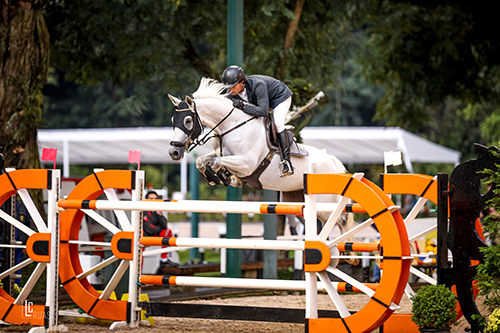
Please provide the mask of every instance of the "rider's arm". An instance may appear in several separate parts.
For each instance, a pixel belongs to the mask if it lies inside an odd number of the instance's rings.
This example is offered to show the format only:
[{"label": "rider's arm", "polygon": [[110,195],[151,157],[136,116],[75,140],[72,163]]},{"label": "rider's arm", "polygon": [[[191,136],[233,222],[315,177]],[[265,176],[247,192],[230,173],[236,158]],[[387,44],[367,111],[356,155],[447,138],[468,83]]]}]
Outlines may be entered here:
[{"label": "rider's arm", "polygon": [[260,82],[255,85],[254,90],[254,94],[256,98],[256,105],[245,103],[245,107],[243,111],[248,114],[255,116],[261,117],[265,117],[269,115],[269,98],[266,84],[264,82]]}]

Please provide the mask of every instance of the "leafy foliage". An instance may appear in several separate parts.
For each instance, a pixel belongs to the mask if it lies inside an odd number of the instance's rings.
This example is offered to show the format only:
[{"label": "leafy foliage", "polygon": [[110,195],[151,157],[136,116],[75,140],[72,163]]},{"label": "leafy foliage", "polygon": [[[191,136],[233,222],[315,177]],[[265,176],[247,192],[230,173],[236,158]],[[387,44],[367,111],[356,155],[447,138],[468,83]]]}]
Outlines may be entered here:
[{"label": "leafy foliage", "polygon": [[[490,200],[487,203],[490,208],[490,213],[483,219],[483,228],[485,233],[492,242],[492,245],[481,249],[481,251],[484,255],[484,261],[478,265],[476,280],[477,278],[481,296],[485,294],[485,299],[484,304],[492,308],[500,308],[500,246],[498,243],[498,237],[500,234],[500,219],[497,212],[500,211],[500,181],[500,166],[498,165],[496,170],[484,170],[484,172],[489,178],[488,183],[494,185],[492,190],[495,196]],[[496,157],[500,156],[497,152],[491,151]]]},{"label": "leafy foliage", "polygon": [[44,111],[45,121],[41,127],[54,128],[98,128],[144,126],[168,126],[174,107],[159,85],[141,83],[117,85],[110,81],[90,86],[79,85],[65,80],[63,71],[53,69],[49,81],[44,88]]},{"label": "leafy foliage", "polygon": [[318,111],[309,124],[313,126],[325,126],[325,124],[339,126],[362,126],[383,125],[384,121],[374,121],[375,110],[378,99],[383,95],[382,89],[368,84],[360,74],[360,65],[351,60],[339,75],[335,86],[330,85],[325,90],[326,97],[320,112]]},{"label": "leafy foliage", "polygon": [[422,286],[411,299],[413,301],[412,310],[412,320],[420,328],[431,328],[442,329],[447,327],[455,321],[457,316],[456,309],[457,301],[454,293],[444,285],[430,285],[426,286]]},{"label": "leafy foliage", "polygon": [[500,121],[498,101],[500,58],[500,37],[496,32],[496,14],[487,6],[467,1],[442,1],[436,2],[418,1],[393,0],[389,1],[358,1],[356,15],[352,15],[359,26],[365,25],[367,34],[366,52],[357,57],[363,65],[365,76],[373,83],[382,84],[385,89],[385,94],[377,105],[377,119],[386,119],[389,125],[397,125],[413,131],[423,131],[430,124],[440,124],[435,118],[440,118],[444,105],[454,100],[456,115],[463,119],[463,114],[459,111],[466,109],[471,105],[484,109],[487,114],[484,118],[475,118],[481,125],[482,135],[488,135],[489,139],[498,141],[499,135],[497,129]]},{"label": "leafy foliage", "polygon": [[[292,0],[267,1],[259,0],[245,3],[244,14],[244,67],[248,74],[268,74],[286,81],[304,80],[311,91],[322,90],[328,94],[317,112],[293,125],[300,127],[306,124],[364,125],[387,124],[403,127],[439,143],[462,151],[465,157],[472,156],[473,142],[498,139],[500,116],[494,105],[498,105],[497,77],[500,50],[493,11],[467,1],[443,1],[436,3],[417,1],[384,1],[362,0],[335,2],[313,0],[305,1],[291,47],[284,49],[284,42],[289,23],[295,19],[293,11],[297,2]],[[47,21],[52,40],[52,64],[67,73],[68,79],[98,86],[85,90],[79,87],[77,94],[88,99],[87,108],[98,114],[118,114],[114,126],[134,126],[153,122],[155,126],[164,125],[158,119],[170,118],[171,109],[164,97],[167,92],[182,96],[194,91],[201,76],[219,77],[226,64],[226,1],[203,2],[191,0],[168,1],[150,0],[114,0],[103,3],[85,0],[80,2],[64,1],[50,2],[46,7]],[[57,97],[51,96],[45,111],[72,109],[73,103],[66,107],[58,104]],[[371,121],[377,103],[377,121]],[[294,103],[300,106],[299,95],[294,95]],[[49,113],[48,127],[55,123]],[[483,111],[479,113],[468,112],[472,108]],[[83,114],[83,108],[70,113]],[[63,112],[56,112],[57,118],[62,118]]]},{"label": "leafy foliage", "polygon": [[184,79],[194,78],[197,70],[205,75],[211,75],[216,72],[210,66],[211,56],[219,52],[206,46],[225,39],[225,32],[221,29],[209,29],[223,20],[226,11],[222,1],[205,2],[195,1],[131,0],[114,0],[103,2],[90,0],[76,1],[55,1],[46,6],[46,20],[51,33],[52,59],[54,65],[66,71],[70,79],[92,84],[111,80],[116,83],[127,82],[131,80],[180,82]]},{"label": "leafy foliage", "polygon": [[[165,97],[167,92],[180,97],[195,91],[201,75],[218,79],[226,65],[226,19],[227,0],[204,1],[114,0],[101,4],[92,0],[50,2],[44,10],[52,41],[52,64],[57,68],[44,91],[47,127],[89,127],[154,125],[165,126],[164,119],[169,119],[173,109]],[[316,1],[305,1],[297,32],[290,48],[284,50],[284,41],[288,25],[295,18],[293,11],[296,2],[291,0],[269,2],[261,0],[245,3],[245,51],[244,66],[247,74],[277,75],[279,79],[292,82],[299,80],[299,85],[308,89],[295,88],[294,105],[301,105],[301,101],[310,99],[320,87],[332,84],[332,71],[342,71],[342,65],[362,43],[359,32],[354,39],[348,32],[352,29],[342,15],[344,4]],[[85,85],[74,85],[72,81]]]},{"label": "leafy foliage", "polygon": [[[428,2],[417,0],[359,0],[336,2],[305,0],[291,47],[285,47],[289,24],[295,20],[294,10],[300,1],[290,0],[267,1],[259,0],[244,3],[244,66],[247,74],[267,74],[288,82],[305,81],[298,84],[308,88],[309,96],[299,89],[293,104],[300,105],[300,99],[312,98],[314,91],[323,90],[327,95],[318,109],[293,124],[299,128],[307,125],[392,125],[402,127],[436,142],[461,151],[465,159],[473,156],[473,143],[488,140],[492,143],[500,139],[499,79],[500,47],[494,11],[482,5],[465,1]],[[45,14],[51,37],[51,62],[60,71],[54,85],[45,86],[47,127],[163,126],[173,110],[165,96],[167,92],[181,97],[194,91],[202,75],[218,79],[226,64],[227,2],[223,0],[208,2],[189,0],[113,0],[102,3],[88,0],[47,2]],[[61,74],[69,79],[93,87],[75,86],[68,96],[60,92]],[[97,122],[87,119],[99,114]],[[373,122],[375,104],[378,117]]]},{"label": "leafy foliage", "polygon": [[500,333],[500,308],[495,310],[494,310],[490,316],[489,315],[487,325],[485,331],[487,333]]},{"label": "leafy foliage", "polygon": [[54,67],[49,82],[44,88],[46,127],[54,128],[152,126],[166,126],[173,111],[173,107],[167,97],[167,92],[177,96],[180,92],[186,94],[195,90],[201,76],[217,77],[223,65],[218,45],[224,45],[226,29],[215,28],[225,21],[226,7],[224,1],[202,2],[198,1],[114,0],[103,2],[90,0],[76,1],[51,1],[45,8],[45,16],[51,36],[51,62]]}]

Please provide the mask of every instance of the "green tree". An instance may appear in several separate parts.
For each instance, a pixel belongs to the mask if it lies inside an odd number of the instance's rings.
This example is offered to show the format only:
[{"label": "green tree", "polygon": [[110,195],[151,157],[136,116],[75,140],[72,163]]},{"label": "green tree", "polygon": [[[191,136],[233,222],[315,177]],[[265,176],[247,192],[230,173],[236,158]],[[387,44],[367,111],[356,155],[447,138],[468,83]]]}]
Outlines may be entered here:
[{"label": "green tree", "polygon": [[[51,32],[53,63],[58,69],[44,91],[46,96],[47,127],[71,127],[110,126],[164,125],[173,109],[165,98],[167,92],[181,97],[194,91],[201,76],[219,77],[225,66],[227,0],[210,2],[188,1],[130,1],[120,5],[121,1],[113,1],[101,4],[90,0],[76,2],[53,2],[46,9],[48,26]],[[276,75],[280,79],[291,82],[292,88],[301,93],[294,97],[294,103],[299,105],[321,88],[332,84],[332,67],[336,74],[343,63],[333,61],[339,54],[345,59],[351,57],[355,48],[361,46],[360,33],[354,38],[346,38],[349,26],[339,23],[344,19],[337,15],[339,4],[310,1],[281,0],[272,2],[254,1],[245,3],[245,70],[250,74]],[[83,84],[73,86],[65,79]],[[99,114],[98,121],[90,119]]]},{"label": "green tree", "polygon": [[37,128],[41,118],[42,86],[46,79],[49,68],[49,37],[47,28],[44,21],[42,8],[46,1],[13,1],[7,0],[0,2],[0,144],[4,148],[5,166],[11,166],[19,168],[31,168],[40,166],[37,142]]},{"label": "green tree", "polygon": [[[494,186],[492,190],[496,195],[487,203],[490,208],[491,213],[484,218],[483,227],[485,233],[492,245],[480,249],[484,256],[484,261],[478,265],[477,275],[478,285],[480,290],[480,294],[485,296],[484,304],[488,306],[490,310],[500,307],[500,245],[498,241],[500,233],[500,220],[498,214],[500,210],[500,165],[497,165],[498,169],[494,170],[485,169],[484,173],[490,178],[488,182]],[[496,158],[500,157],[498,153],[492,152]]]},{"label": "green tree", "polygon": [[[496,31],[496,12],[486,5],[468,1],[403,1],[357,1],[357,9],[351,16],[358,26],[364,26],[368,37],[365,48],[367,52],[358,57],[364,68],[364,73],[370,82],[383,85],[385,93],[377,106],[377,115],[379,119],[386,119],[390,125],[397,125],[413,131],[429,133],[428,127],[440,126],[439,119],[446,117],[447,107],[454,105],[454,111],[469,109],[468,119],[463,117],[463,112],[455,112],[455,116],[462,118],[461,122],[467,125],[469,131],[473,124],[481,123],[482,135],[487,135],[490,140],[498,139],[500,116],[496,106],[499,101],[500,37]],[[430,136],[437,136],[431,131]]]},{"label": "green tree", "polygon": [[[345,118],[333,117],[333,124],[359,124],[369,113],[362,104],[372,104],[382,90],[383,94],[377,107],[378,119],[432,137],[439,137],[439,119],[451,119],[450,114],[460,115],[460,121],[449,121],[450,126],[456,124],[466,128],[481,124],[481,133],[474,133],[474,137],[487,135],[492,138],[496,135],[500,116],[497,112],[499,45],[494,11],[484,6],[466,1],[385,1],[363,0],[350,1],[288,0],[270,1],[259,0],[245,3],[245,24],[244,66],[248,73],[273,75],[285,81],[306,80],[310,92],[329,89],[335,96],[320,118],[327,119],[342,108]],[[195,90],[201,76],[218,78],[225,66],[227,1],[161,0],[112,0],[103,2],[93,0],[71,1],[49,1],[19,2],[2,12],[21,11],[38,13],[27,30],[39,47],[23,47],[23,54],[37,60],[39,65],[29,67],[30,80],[7,81],[6,69],[17,73],[23,70],[2,67],[3,89],[20,89],[23,94],[3,93],[1,106],[2,124],[17,124],[12,114],[22,115],[31,125],[40,120],[40,95],[32,88],[44,82],[48,71],[47,30],[50,34],[51,63],[66,80],[84,85],[67,92],[77,95],[78,103],[56,105],[58,96],[50,94],[45,110],[58,118],[57,124],[67,123],[68,112],[71,126],[96,126],[84,116],[98,114],[99,125],[134,126],[147,123],[160,124],[171,111],[163,96],[168,92],[182,96]],[[12,57],[5,43],[15,41],[17,34],[5,39],[15,22],[7,17],[2,22],[2,57]],[[364,89],[355,71],[350,71],[356,59],[369,83],[384,90]],[[0,143],[5,145],[8,159],[15,147],[27,148],[24,143],[7,146],[4,138]],[[466,120],[456,110],[469,110]],[[12,130],[2,132],[3,137],[11,137]],[[53,88],[62,82],[60,78],[52,82]],[[23,104],[35,105],[35,113]],[[349,108],[360,110],[361,114],[354,114]],[[48,29],[43,24],[42,7]],[[6,95],[13,100],[8,107]]]}]

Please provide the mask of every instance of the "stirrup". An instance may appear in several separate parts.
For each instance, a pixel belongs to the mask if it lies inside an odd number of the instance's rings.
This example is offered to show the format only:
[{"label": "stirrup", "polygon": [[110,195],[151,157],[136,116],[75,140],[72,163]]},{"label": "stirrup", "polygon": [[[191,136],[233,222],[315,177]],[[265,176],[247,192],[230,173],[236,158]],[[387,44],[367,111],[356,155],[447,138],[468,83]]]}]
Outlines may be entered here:
[{"label": "stirrup", "polygon": [[280,162],[280,169],[279,167],[280,173],[280,177],[283,177],[291,175],[294,173],[293,169],[290,162],[286,160],[284,160]]}]

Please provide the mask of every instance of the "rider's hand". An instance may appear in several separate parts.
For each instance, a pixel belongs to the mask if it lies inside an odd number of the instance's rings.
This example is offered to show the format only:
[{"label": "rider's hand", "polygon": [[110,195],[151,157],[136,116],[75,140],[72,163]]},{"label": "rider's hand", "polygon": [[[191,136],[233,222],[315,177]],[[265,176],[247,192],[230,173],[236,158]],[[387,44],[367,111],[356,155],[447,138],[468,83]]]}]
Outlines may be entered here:
[{"label": "rider's hand", "polygon": [[233,105],[236,109],[237,108],[241,110],[244,110],[245,105],[244,104],[242,100],[240,99],[234,99],[233,101]]}]

